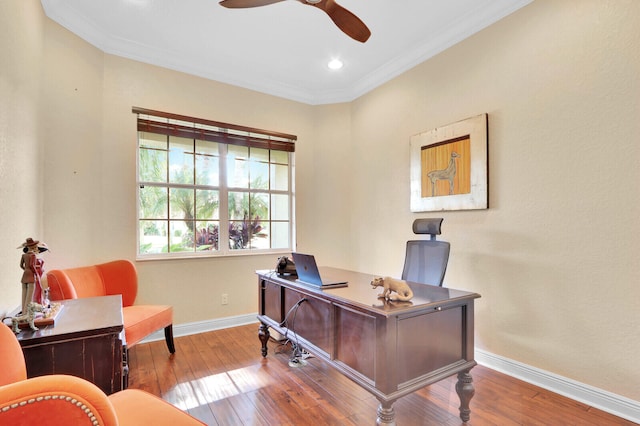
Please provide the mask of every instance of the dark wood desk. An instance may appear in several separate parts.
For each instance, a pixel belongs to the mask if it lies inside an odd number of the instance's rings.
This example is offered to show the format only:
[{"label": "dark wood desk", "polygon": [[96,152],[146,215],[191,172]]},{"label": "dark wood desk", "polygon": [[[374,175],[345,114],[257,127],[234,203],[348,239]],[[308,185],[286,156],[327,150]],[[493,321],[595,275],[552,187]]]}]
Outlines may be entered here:
[{"label": "dark wood desk", "polygon": [[[373,275],[359,273],[331,268],[321,268],[321,275],[348,279],[348,287],[322,290],[298,283],[292,277],[281,277],[272,271],[257,271],[259,278],[259,336],[262,343],[262,355],[267,357],[267,342],[270,336],[269,328],[297,339],[306,350],[324,360],[371,393],[380,401],[377,416],[377,425],[395,425],[394,402],[399,398],[455,374],[459,375],[456,389],[461,401],[460,416],[464,422],[470,419],[469,403],[474,393],[470,371],[476,364],[474,357],[474,299],[479,298],[478,294],[446,288],[414,283],[410,283],[415,297],[409,302],[389,302],[376,298],[381,288],[373,289],[370,285]],[[288,321],[289,328],[283,323],[288,312],[296,308],[295,322]]]},{"label": "dark wood desk", "polygon": [[63,305],[54,325],[45,326],[36,331],[25,329],[17,336],[24,353],[28,378],[51,374],[67,374],[81,377],[95,384],[109,395],[126,387],[126,360],[124,356],[124,337],[121,295],[113,296],[74,299],[61,301]]}]

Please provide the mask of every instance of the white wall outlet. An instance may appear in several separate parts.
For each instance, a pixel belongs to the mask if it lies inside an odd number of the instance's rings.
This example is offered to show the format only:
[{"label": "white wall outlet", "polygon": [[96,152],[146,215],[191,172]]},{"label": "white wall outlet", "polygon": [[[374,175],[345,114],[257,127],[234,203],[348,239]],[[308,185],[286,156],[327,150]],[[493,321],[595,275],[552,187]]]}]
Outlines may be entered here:
[{"label": "white wall outlet", "polygon": [[228,294],[224,293],[221,297],[221,304],[223,305],[227,305],[229,303]]}]

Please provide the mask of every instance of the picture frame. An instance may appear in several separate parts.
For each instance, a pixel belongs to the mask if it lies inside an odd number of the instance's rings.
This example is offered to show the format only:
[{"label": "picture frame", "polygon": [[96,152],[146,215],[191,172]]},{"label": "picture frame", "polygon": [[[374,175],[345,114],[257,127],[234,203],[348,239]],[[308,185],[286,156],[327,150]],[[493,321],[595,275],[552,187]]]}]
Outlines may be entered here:
[{"label": "picture frame", "polygon": [[410,207],[412,212],[488,209],[488,115],[484,113],[467,119],[411,136],[410,176],[411,198]]}]

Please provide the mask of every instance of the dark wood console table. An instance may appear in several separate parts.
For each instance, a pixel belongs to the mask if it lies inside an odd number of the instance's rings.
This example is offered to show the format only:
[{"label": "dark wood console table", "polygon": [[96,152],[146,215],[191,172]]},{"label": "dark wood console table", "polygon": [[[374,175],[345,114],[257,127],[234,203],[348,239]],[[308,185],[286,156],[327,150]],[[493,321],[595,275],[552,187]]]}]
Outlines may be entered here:
[{"label": "dark wood console table", "polygon": [[109,395],[126,387],[126,374],[127,368],[125,356],[121,295],[111,296],[73,299],[60,301],[63,306],[54,325],[45,326],[34,332],[27,328],[17,335],[25,357],[28,378],[51,374],[68,374],[83,378],[95,384]]},{"label": "dark wood console table", "polygon": [[[479,298],[479,294],[410,282],[415,297],[409,302],[388,302],[377,298],[380,288],[375,289],[370,286],[373,275],[330,268],[321,268],[321,275],[344,278],[349,282],[348,287],[321,290],[296,282],[294,277],[281,277],[272,271],[257,271],[259,279],[259,337],[262,343],[262,355],[267,357],[267,345],[270,335],[269,328],[297,339],[306,350],[324,360],[375,396],[381,402],[377,412],[377,425],[395,425],[394,402],[399,398],[455,374],[459,375],[456,390],[460,398],[460,417],[464,422],[470,419],[469,403],[474,393],[470,371],[476,364],[474,357],[474,299]],[[295,323],[288,329],[284,322],[286,313],[296,308]]]}]

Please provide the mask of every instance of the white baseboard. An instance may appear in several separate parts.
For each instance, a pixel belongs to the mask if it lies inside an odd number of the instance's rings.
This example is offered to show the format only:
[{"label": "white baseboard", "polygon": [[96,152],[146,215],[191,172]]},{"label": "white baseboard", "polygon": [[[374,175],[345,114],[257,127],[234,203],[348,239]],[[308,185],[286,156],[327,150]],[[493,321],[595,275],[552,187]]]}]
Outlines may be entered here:
[{"label": "white baseboard", "polygon": [[[236,316],[220,318],[203,321],[182,324],[174,325],[173,328],[174,337],[180,337],[211,331],[245,325],[254,323],[258,324],[257,313],[251,314]],[[146,343],[165,339],[163,330],[160,330],[144,338],[140,343]],[[257,327],[256,329],[256,337],[257,335]]]},{"label": "white baseboard", "polygon": [[630,421],[640,424],[640,402],[582,383],[506,358],[475,348],[475,359],[479,364],[492,369],[575,400]]},{"label": "white baseboard", "polygon": [[[582,383],[525,364],[476,348],[475,353],[475,359],[479,364],[492,369],[596,408],[633,422],[640,424],[640,402]],[[196,334],[221,329],[250,324],[258,322],[256,317],[257,313],[221,318],[184,324],[174,325],[174,337],[178,337]],[[144,339],[141,343],[145,343],[164,339],[164,332],[160,330]]]}]

